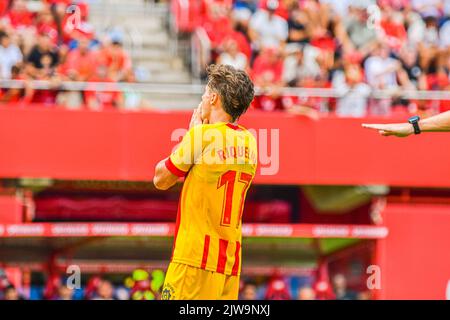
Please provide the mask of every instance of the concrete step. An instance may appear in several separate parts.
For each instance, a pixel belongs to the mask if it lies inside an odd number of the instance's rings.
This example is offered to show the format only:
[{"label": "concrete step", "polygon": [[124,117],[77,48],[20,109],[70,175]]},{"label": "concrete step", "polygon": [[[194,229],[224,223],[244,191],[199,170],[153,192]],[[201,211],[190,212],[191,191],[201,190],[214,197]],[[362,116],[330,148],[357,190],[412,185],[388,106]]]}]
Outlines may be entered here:
[{"label": "concrete step", "polygon": [[130,54],[130,55],[134,61],[143,61],[156,60],[160,58],[171,57],[169,51],[168,52],[169,48],[168,46],[156,46],[156,45],[148,48],[136,49],[130,49],[128,50]]},{"label": "concrete step", "polygon": [[[135,33],[139,33],[140,37],[145,37],[150,35],[154,33],[159,33],[163,32],[166,33],[165,26],[153,23],[142,23],[142,25],[129,23],[120,24],[120,29],[128,33],[132,32]],[[103,21],[99,20],[92,24],[95,30],[103,30],[110,29],[117,26],[117,23],[110,21]]]},{"label": "concrete step", "polygon": [[130,24],[121,24],[119,25],[116,23],[108,21],[104,23],[98,20],[93,26],[96,31],[103,32],[109,30],[116,30],[120,32],[129,37],[133,36],[141,41],[147,45],[157,44],[162,43],[167,43],[169,39],[168,32],[161,26],[157,26],[150,24],[141,27]]},{"label": "concrete step", "polygon": [[191,78],[190,74],[186,71],[181,71],[183,72],[178,71],[168,72],[163,72],[153,71],[155,72],[150,72],[148,81],[159,83],[174,83],[178,84],[185,83],[191,83]]},{"label": "concrete step", "polygon": [[122,16],[124,15],[116,16],[117,15],[112,16],[108,16],[104,15],[99,12],[99,14],[92,14],[91,17],[90,22],[95,25],[97,23],[107,21],[111,21],[111,23],[117,22],[121,26],[133,26],[141,28],[149,27],[156,28],[163,26],[165,20],[163,17],[148,15],[142,13],[130,15]]},{"label": "concrete step", "polygon": [[135,63],[136,66],[142,68],[151,72],[160,72],[165,71],[169,72],[176,71],[184,71],[184,66],[179,59],[168,59],[164,61],[159,60],[137,61]]},{"label": "concrete step", "polygon": [[148,100],[151,107],[163,110],[175,109],[176,110],[192,110],[198,105],[201,100],[201,96],[175,95],[158,96],[152,95],[146,95],[144,99]]},{"label": "concrete step", "polygon": [[135,49],[127,48],[128,51],[131,57],[136,61],[166,61],[171,60],[175,58],[167,53],[167,48],[163,47],[164,48],[157,47],[153,47],[151,48],[139,49]]},{"label": "concrete step", "polygon": [[92,5],[90,8],[90,13],[94,15],[118,16],[132,16],[142,14],[150,15],[155,16],[162,16],[166,15],[169,11],[169,7],[166,5],[159,5],[161,4],[153,5],[145,5],[129,3],[125,0],[121,0],[119,3],[113,4],[97,5]]},{"label": "concrete step", "polygon": [[[91,7],[103,7],[106,5],[114,5],[119,6],[123,5],[125,1],[123,0],[90,0],[89,2]],[[147,1],[141,0],[126,0],[126,4],[143,6],[145,5]]]},{"label": "concrete step", "polygon": [[137,63],[134,65],[138,68],[140,68],[146,72],[150,75],[152,75],[156,73],[158,74],[163,73],[169,73],[177,71],[178,70],[174,70],[171,66],[166,64],[165,66],[164,64],[160,65],[155,64],[153,65],[145,65],[138,63]]},{"label": "concrete step", "polygon": [[169,3],[164,2],[152,3],[152,1],[138,0],[89,0],[89,4],[91,8],[99,9],[102,8],[106,10],[111,8],[132,7],[137,7],[141,9],[149,7],[160,8],[167,8]]},{"label": "concrete step", "polygon": [[[160,31],[148,32],[147,34],[143,33],[139,30],[134,30],[134,31],[128,29],[123,33],[126,38],[135,38],[144,49],[153,49],[155,48],[169,50],[170,39],[166,32]],[[141,52],[142,55],[146,55],[148,52]]]},{"label": "concrete step", "polygon": [[161,45],[168,45],[170,40],[168,35],[165,31],[162,31],[158,32],[153,32],[148,34],[144,34],[142,38],[143,42],[146,46]]}]

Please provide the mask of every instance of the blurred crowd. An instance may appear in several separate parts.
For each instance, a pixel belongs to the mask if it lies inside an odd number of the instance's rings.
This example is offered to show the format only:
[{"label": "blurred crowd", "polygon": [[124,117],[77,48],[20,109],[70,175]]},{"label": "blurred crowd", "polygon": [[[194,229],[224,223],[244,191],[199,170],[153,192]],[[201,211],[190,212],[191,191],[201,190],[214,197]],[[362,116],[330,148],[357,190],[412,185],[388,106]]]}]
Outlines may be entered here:
[{"label": "blurred crowd", "polygon": [[35,286],[31,284],[29,289],[19,288],[14,285],[8,278],[5,272],[0,268],[0,300],[25,300],[29,299],[36,300],[139,300],[156,300],[160,299],[163,284],[165,275],[163,271],[157,269],[150,272],[142,269],[136,269],[130,275],[125,277],[121,276],[112,277],[96,275],[90,277],[83,282],[78,283],[57,274],[51,275],[48,277],[44,286]]},{"label": "blurred crowd", "polygon": [[[211,41],[211,62],[229,64],[248,71],[260,91],[253,103],[253,108],[269,111],[284,110],[316,118],[319,113],[329,113],[345,117],[362,117],[367,115],[416,114],[427,116],[450,109],[450,100],[406,98],[401,92],[422,90],[445,91],[450,90],[450,0],[197,0],[189,0],[191,6],[198,5],[197,19]],[[25,87],[0,89],[0,102],[17,105],[21,103],[48,106],[62,106],[73,109],[86,108],[91,110],[134,109],[149,105],[139,92],[130,89],[118,90],[116,82],[134,83],[136,79],[131,60],[123,45],[123,33],[114,30],[102,33],[94,29],[89,20],[89,4],[82,0],[44,0],[40,1],[0,0],[0,80],[25,80]],[[75,81],[88,82],[83,90],[61,90],[61,81]],[[285,93],[282,87],[297,87],[315,90],[302,95]],[[50,82],[49,90],[39,90],[28,80],[46,80]],[[333,89],[338,98],[316,93],[318,89]],[[107,83],[101,90],[93,90],[96,82]],[[372,96],[377,88],[388,93],[383,96]]]},{"label": "blurred crowd", "polygon": [[321,281],[316,281],[309,277],[284,277],[279,275],[275,275],[268,277],[259,277],[247,278],[241,285],[239,299],[242,300],[368,300],[374,298],[369,291],[363,291],[351,289],[347,284],[347,278],[342,274],[338,273],[332,277],[331,284]]},{"label": "blurred crowd", "polygon": [[[136,82],[130,57],[123,47],[123,34],[118,29],[103,33],[97,32],[89,21],[89,4],[83,1],[59,0],[27,1],[23,0],[0,0],[0,80],[22,80],[26,83],[24,88],[3,88],[0,92],[0,102],[6,103],[43,105],[48,107],[61,106],[74,109],[85,108],[92,110],[104,110],[118,108],[138,108],[142,102],[139,94],[132,92],[121,92],[116,87],[115,82]],[[81,81],[89,83],[83,91],[60,90],[62,81]],[[29,80],[45,80],[50,82],[49,90],[39,90],[31,85]],[[102,91],[90,90],[95,82],[109,83]]]},{"label": "blurred crowd", "polygon": [[[27,293],[16,288],[8,279],[5,273],[0,268],[0,300],[24,300],[28,299],[63,300],[160,300],[165,274],[160,270],[147,271],[142,269],[136,269],[128,277],[118,276],[112,277],[95,275],[89,278],[79,287],[69,279],[65,279],[59,275],[51,275],[47,278],[45,286],[35,287]],[[365,300],[374,298],[369,291],[356,290],[348,286],[346,277],[340,273],[334,275],[330,281],[318,281],[310,276],[284,276],[275,271],[271,276],[241,276],[239,300]]]},{"label": "blurred crowd", "polygon": [[[200,11],[201,24],[211,41],[213,61],[229,64],[249,72],[257,86],[262,87],[262,95],[255,99],[253,106],[258,109],[269,110],[285,109],[314,116],[318,112],[332,112],[340,116],[360,117],[369,114],[384,115],[396,112],[431,114],[450,109],[450,101],[434,101],[405,99],[398,93],[402,90],[435,90],[444,91],[450,89],[450,0],[367,0],[355,1],[345,0],[205,0]],[[280,88],[286,86],[308,88],[333,88],[343,97],[338,99],[316,96],[302,96],[281,94]],[[372,100],[369,95],[375,89],[385,89],[391,95]]]}]

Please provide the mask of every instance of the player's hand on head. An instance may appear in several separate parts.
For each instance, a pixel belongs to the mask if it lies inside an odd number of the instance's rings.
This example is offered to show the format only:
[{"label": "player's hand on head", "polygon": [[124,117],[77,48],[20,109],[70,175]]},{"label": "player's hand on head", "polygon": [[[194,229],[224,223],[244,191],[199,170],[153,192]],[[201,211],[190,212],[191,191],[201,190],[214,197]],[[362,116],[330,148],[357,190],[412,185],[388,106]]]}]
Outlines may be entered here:
[{"label": "player's hand on head", "polygon": [[362,124],[362,127],[370,129],[377,130],[381,135],[385,136],[389,136],[393,135],[399,137],[406,137],[412,134],[413,130],[412,126],[408,123],[398,123],[396,124]]}]

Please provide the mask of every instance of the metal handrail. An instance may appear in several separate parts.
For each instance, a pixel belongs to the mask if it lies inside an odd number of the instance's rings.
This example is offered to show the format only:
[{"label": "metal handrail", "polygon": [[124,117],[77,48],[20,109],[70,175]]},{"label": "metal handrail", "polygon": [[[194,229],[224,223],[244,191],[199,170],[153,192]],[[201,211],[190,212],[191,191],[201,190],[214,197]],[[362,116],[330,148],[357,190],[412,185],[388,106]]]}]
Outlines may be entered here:
[{"label": "metal handrail", "polygon": [[[37,90],[51,90],[78,91],[132,91],[144,93],[161,94],[179,94],[184,95],[189,94],[196,95],[200,95],[204,92],[205,84],[177,84],[143,83],[111,82],[88,82],[66,81],[59,82],[56,86],[54,81],[42,80],[0,80],[0,88],[13,88],[18,89],[23,88],[27,85]],[[342,98],[349,94],[359,95],[363,97],[378,99],[387,99],[395,97],[399,98],[423,100],[450,100],[450,91],[409,90],[399,89],[394,90],[390,89],[373,89],[367,94],[363,94],[356,90],[349,90],[345,91],[331,88],[313,88],[291,87],[284,87],[279,91],[284,95],[307,97],[338,98]],[[265,89],[261,88],[256,88],[256,95],[264,94]]]},{"label": "metal handrail", "polygon": [[197,79],[201,78],[202,71],[204,71],[211,60],[211,42],[204,28],[200,27],[195,30],[191,36],[191,69],[193,76]]}]

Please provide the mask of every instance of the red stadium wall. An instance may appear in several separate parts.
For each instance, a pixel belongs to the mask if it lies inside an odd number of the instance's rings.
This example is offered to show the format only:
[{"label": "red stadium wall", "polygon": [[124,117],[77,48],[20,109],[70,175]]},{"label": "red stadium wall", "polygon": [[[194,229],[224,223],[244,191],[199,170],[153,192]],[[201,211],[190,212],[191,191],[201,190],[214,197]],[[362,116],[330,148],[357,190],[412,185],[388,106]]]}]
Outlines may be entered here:
[{"label": "red stadium wall", "polygon": [[[76,111],[29,108],[0,107],[0,177],[49,177],[57,179],[138,180],[144,181],[152,178],[154,165],[162,158],[168,155],[175,143],[170,141],[171,133],[178,128],[186,128],[191,112],[155,112],[137,113]],[[450,149],[442,147],[450,145],[450,135],[442,134],[425,135],[403,139],[386,138],[360,127],[364,119],[343,119],[328,117],[315,121],[304,117],[275,112],[267,113],[254,111],[244,116],[241,123],[250,128],[256,129],[279,130],[279,162],[275,159],[270,163],[260,162],[256,183],[281,184],[320,184],[335,185],[384,184],[396,186],[450,187],[450,182]],[[261,170],[272,166],[279,169],[275,175],[261,175]],[[260,156],[265,153],[260,141]],[[372,119],[369,121],[384,121],[387,119]],[[272,156],[276,153],[272,145]]]},{"label": "red stadium wall", "polygon": [[388,204],[384,212],[384,222],[389,231],[388,237],[377,241],[376,263],[381,267],[381,288],[378,298],[385,299],[446,299],[446,291],[450,300],[450,253],[449,249],[450,241],[450,205],[414,204]]},{"label": "red stadium wall", "polygon": [[17,196],[13,195],[0,195],[0,223],[21,223],[23,220],[23,204]]}]

